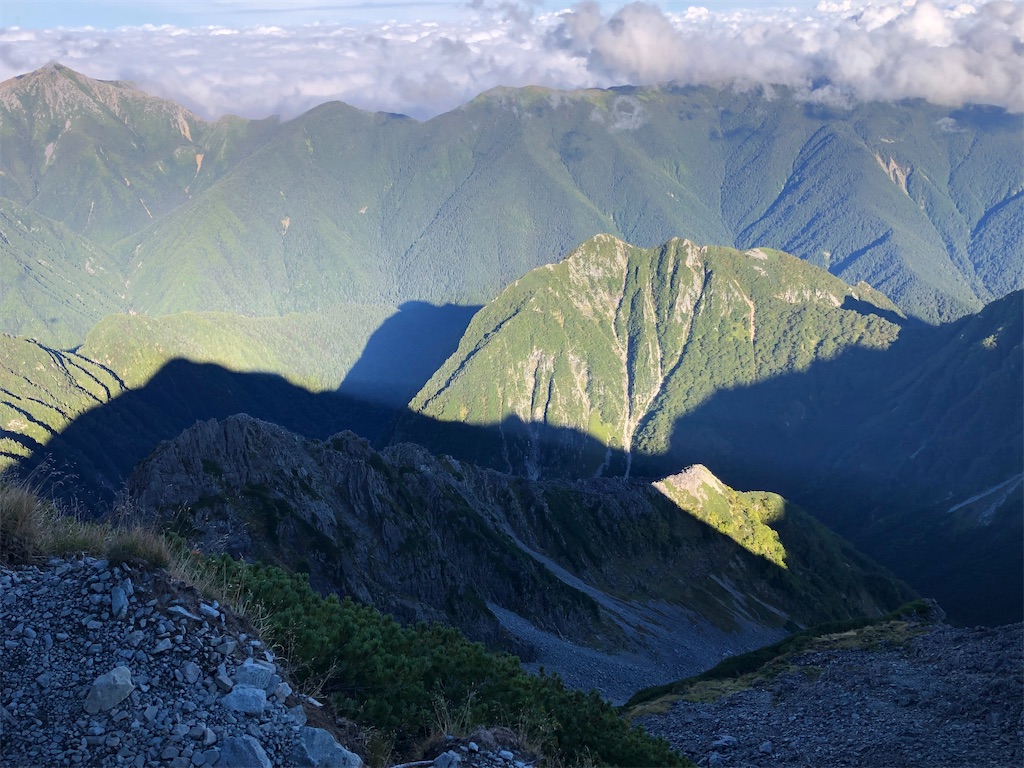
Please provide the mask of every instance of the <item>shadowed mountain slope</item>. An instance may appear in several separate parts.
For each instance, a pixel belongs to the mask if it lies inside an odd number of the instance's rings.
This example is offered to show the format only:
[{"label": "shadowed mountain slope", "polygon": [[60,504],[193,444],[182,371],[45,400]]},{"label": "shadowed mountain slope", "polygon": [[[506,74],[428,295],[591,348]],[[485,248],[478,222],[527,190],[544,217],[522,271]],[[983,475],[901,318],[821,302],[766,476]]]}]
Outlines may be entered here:
[{"label": "shadowed mountain slope", "polygon": [[[254,556],[310,573],[319,590],[353,595],[404,620],[443,619],[494,645],[534,655],[550,669],[581,653],[606,673],[599,679],[574,662],[573,683],[586,687],[598,684],[612,697],[625,698],[635,686],[704,668],[725,654],[764,644],[795,624],[886,609],[908,597],[907,589],[778,496],[763,493],[737,494],[698,466],[655,485],[608,480],[538,484],[431,455],[415,445],[394,446],[378,454],[352,433],[330,436],[347,427],[372,435],[392,414],[332,393],[315,395],[272,375],[234,373],[215,366],[172,361],[141,388],[90,393],[84,388],[105,370],[86,360],[14,340],[78,374],[69,385],[88,404],[63,431],[23,445],[34,453],[18,463],[23,473],[44,463],[55,471],[37,478],[54,486],[46,492],[75,496],[95,510],[113,504],[135,462],[142,462],[126,489],[135,502],[204,548]],[[287,425],[308,438],[245,415],[212,422],[240,410]],[[464,425],[467,442],[475,428]]]},{"label": "shadowed mountain slope", "polygon": [[1023,295],[1018,291],[957,322],[935,328],[908,325],[886,351],[853,349],[808,371],[720,392],[677,420],[672,433],[670,456],[684,462],[696,455],[729,483],[761,485],[770,478],[770,487],[794,499],[929,596],[937,598],[955,622],[997,624],[1020,619],[1024,598],[1024,523],[1021,484],[1024,462],[1024,350],[1022,343]]},{"label": "shadowed mountain slope", "polygon": [[[48,441],[66,429],[79,414],[129,392],[142,403],[136,431],[108,447],[80,432],[81,446],[76,451],[87,457],[95,449],[116,455],[125,442],[137,445],[126,455],[133,458],[103,483],[111,488],[158,440],[170,438],[192,423],[188,415],[194,407],[203,418],[228,416],[241,409],[271,417],[274,405],[259,402],[260,397],[294,399],[286,383],[308,391],[297,400],[321,403],[313,408],[333,430],[347,425],[374,436],[389,419],[390,410],[400,409],[454,348],[475,308],[408,305],[396,309],[370,305],[341,305],[321,312],[269,318],[252,318],[220,313],[185,313],[160,317],[118,314],[105,317],[74,352],[58,350],[31,339],[0,335],[0,470],[35,454],[45,455]],[[189,398],[186,390],[170,396],[160,371],[173,361],[172,370],[185,371],[182,385],[207,394],[214,388],[201,371],[232,388],[215,396],[216,409],[204,411],[201,403],[191,403],[180,412],[177,404],[165,409],[165,394],[175,401]],[[359,415],[340,417],[326,412],[334,406],[346,413],[362,410],[374,414],[372,427]],[[295,428],[311,422],[284,409],[276,412]],[[342,397],[309,399],[309,392],[337,392]],[[101,421],[99,430],[114,440],[113,427]],[[141,394],[153,378],[159,379],[155,389]],[[66,448],[52,447],[67,460]],[[244,372],[269,376],[233,376]],[[210,366],[188,368],[185,362]],[[94,479],[82,476],[87,487]]]},{"label": "shadowed mountain slope", "polygon": [[[306,436],[324,438],[346,428],[375,438],[392,417],[392,411],[331,393],[315,394],[289,383],[285,378],[270,374],[233,372],[216,365],[173,360],[164,365],[144,386],[90,399],[88,409],[81,407],[59,431],[45,429],[47,440],[32,441],[27,448],[11,452],[19,459],[12,469],[23,476],[42,466],[45,471],[38,481],[55,485],[54,494],[79,497],[94,514],[110,506],[136,463],[144,459],[161,441],[171,439],[199,421],[245,413],[279,424]],[[5,431],[1,445],[24,444],[21,432]],[[77,386],[84,388],[83,377],[77,375]]]},{"label": "shadowed mountain slope", "polygon": [[797,624],[882,611],[908,598],[910,592],[802,512],[772,493],[736,493],[699,466],[654,485],[612,480],[537,483],[433,456],[413,444],[394,445],[378,453],[350,432],[323,441],[307,439],[247,416],[198,424],[156,450],[132,473],[127,490],[143,513],[157,516],[203,550],[251,557],[307,573],[317,591],[353,596],[407,622],[429,620],[455,624],[472,638],[515,651],[584,687],[600,685],[606,695],[620,699],[644,680],[671,678],[672,670],[704,668],[728,648],[753,647]]},{"label": "shadowed mountain slope", "polygon": [[124,383],[114,371],[83,356],[50,348],[33,340],[0,335],[0,470],[41,452],[47,442],[78,417],[96,407],[107,403],[125,391]]},{"label": "shadowed mountain slope", "polygon": [[430,377],[456,349],[459,340],[479,307],[454,305],[434,306],[419,302],[407,302],[378,326],[366,343],[358,359],[347,372],[338,390],[340,394],[401,410]]},{"label": "shadowed mountain slope", "polygon": [[[851,288],[810,265],[776,252],[699,248],[681,240],[647,251],[603,236],[584,245],[559,265],[533,271],[476,315],[456,353],[410,404],[426,421],[405,420],[398,434],[461,456],[531,476],[656,475],[699,461],[735,487],[771,487],[811,509],[928,594],[936,596],[958,621],[1008,621],[1020,616],[1021,521],[1018,495],[1022,465],[1022,294],[1017,292],[958,322],[936,328],[903,320],[883,297],[865,287]],[[443,425],[459,421],[491,426],[487,440],[464,444]]]}]

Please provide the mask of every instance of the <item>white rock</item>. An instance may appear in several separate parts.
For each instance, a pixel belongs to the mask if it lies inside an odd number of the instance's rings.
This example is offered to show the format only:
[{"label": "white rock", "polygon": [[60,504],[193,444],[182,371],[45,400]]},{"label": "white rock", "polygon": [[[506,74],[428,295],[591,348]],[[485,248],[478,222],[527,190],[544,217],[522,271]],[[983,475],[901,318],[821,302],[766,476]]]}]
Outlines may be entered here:
[{"label": "white rock", "polygon": [[261,714],[267,706],[266,692],[261,688],[247,685],[235,685],[231,692],[224,696],[223,705],[229,709],[247,714]]},{"label": "white rock", "polygon": [[220,756],[216,763],[217,768],[272,768],[271,762],[259,742],[252,735],[226,737],[220,750]]},{"label": "white rock", "polygon": [[111,589],[111,608],[113,615],[117,618],[123,618],[127,615],[128,602],[127,595],[124,589],[120,586],[116,586]]},{"label": "white rock", "polygon": [[361,768],[362,762],[359,756],[344,748],[326,731],[322,729],[303,726],[300,730],[300,745],[292,756],[293,763],[300,766],[313,766],[317,768]]}]

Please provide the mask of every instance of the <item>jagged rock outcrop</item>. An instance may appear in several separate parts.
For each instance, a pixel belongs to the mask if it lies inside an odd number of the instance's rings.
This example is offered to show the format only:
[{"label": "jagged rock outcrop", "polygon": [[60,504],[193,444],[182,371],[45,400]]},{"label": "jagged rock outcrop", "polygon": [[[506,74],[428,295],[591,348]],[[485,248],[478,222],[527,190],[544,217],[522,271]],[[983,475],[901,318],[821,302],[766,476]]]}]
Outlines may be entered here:
[{"label": "jagged rock outcrop", "polygon": [[[425,620],[454,624],[471,638],[514,651],[584,688],[595,686],[614,699],[623,699],[638,687],[700,671],[724,656],[771,642],[792,626],[893,608],[911,595],[909,591],[776,495],[738,493],[716,483],[709,486],[703,506],[695,496],[681,501],[649,483],[602,479],[578,482],[534,482],[432,455],[418,445],[402,444],[377,452],[353,433],[342,433],[325,442],[304,439],[276,426],[243,415],[199,424],[156,450],[133,474],[126,489],[143,515],[164,521],[200,549],[257,559],[309,574],[312,586],[320,592],[353,596],[406,622]],[[758,532],[773,529],[788,558],[783,565],[766,558],[731,521],[750,519]]]}]

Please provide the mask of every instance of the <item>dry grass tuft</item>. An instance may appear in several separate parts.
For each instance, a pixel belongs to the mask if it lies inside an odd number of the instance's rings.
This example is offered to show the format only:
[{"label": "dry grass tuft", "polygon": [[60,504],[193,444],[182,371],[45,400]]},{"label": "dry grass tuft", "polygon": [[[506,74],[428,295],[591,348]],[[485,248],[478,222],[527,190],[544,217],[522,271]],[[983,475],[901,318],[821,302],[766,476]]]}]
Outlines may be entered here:
[{"label": "dry grass tuft", "polygon": [[47,536],[48,524],[55,512],[43,503],[35,493],[25,487],[8,485],[0,485],[0,565],[16,565],[30,562],[44,552],[44,541]]},{"label": "dry grass tuft", "polygon": [[124,562],[169,568],[185,556],[175,552],[171,544],[159,532],[138,524],[85,521],[42,498],[31,485],[7,482],[0,479],[0,566],[27,564],[48,557],[88,554],[118,563]]},{"label": "dry grass tuft", "polygon": [[106,557],[113,562],[141,563],[169,569],[179,556],[172,549],[165,538],[156,531],[140,527],[132,527],[124,529],[112,529],[110,538],[105,551]]}]

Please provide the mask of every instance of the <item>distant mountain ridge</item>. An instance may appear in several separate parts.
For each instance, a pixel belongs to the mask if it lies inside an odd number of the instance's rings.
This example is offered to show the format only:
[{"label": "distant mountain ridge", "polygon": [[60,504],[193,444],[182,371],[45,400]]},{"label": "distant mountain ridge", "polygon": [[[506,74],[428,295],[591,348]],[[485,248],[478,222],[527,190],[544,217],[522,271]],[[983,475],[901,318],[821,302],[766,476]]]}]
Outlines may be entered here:
[{"label": "distant mountain ridge", "polygon": [[[865,280],[894,299],[905,312],[931,320],[956,318],[1024,284],[1024,208],[1020,117],[985,108],[945,109],[919,102],[861,104],[846,110],[798,102],[783,88],[772,96],[699,88],[641,88],[564,92],[535,88],[493,90],[451,112],[424,123],[393,115],[366,113],[338,103],[325,104],[287,123],[226,117],[208,124],[178,105],[147,96],[124,83],[104,83],[55,65],[0,84],[0,198],[51,221],[55,248],[63,248],[70,266],[81,271],[87,260],[110,279],[70,326],[41,341],[71,345],[105,314],[132,309],[145,315],[214,310],[264,316],[315,311],[341,303],[482,302],[535,266],[552,261],[599,231],[650,247],[680,235],[696,242],[785,249],[854,283]],[[62,307],[67,301],[28,282],[12,282],[7,303]],[[41,245],[0,241],[5,263]],[[13,311],[0,316],[0,330],[25,333]],[[39,271],[32,258],[21,260],[24,275]]]}]

